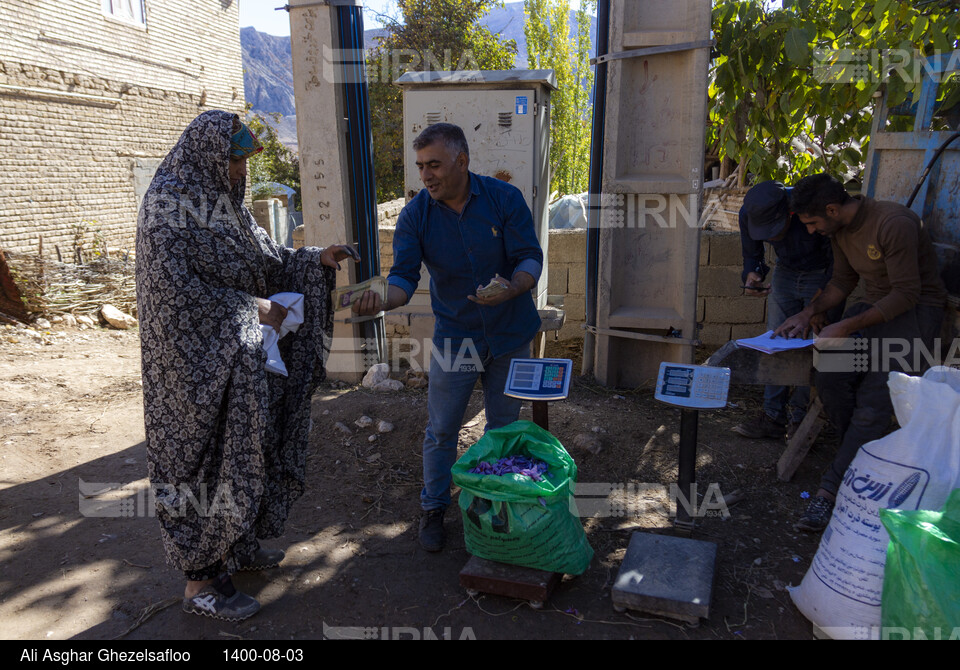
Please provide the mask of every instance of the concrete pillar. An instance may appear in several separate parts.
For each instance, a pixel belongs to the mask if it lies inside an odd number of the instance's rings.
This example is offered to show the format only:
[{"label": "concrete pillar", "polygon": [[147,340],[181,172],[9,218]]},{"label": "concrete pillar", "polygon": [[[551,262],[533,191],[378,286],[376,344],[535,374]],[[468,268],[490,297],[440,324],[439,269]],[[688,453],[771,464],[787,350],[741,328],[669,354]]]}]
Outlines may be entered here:
[{"label": "concrete pillar", "polygon": [[[353,214],[350,204],[347,165],[346,133],[342,92],[338,84],[342,79],[337,55],[340,45],[336,23],[336,7],[317,5],[310,0],[288,0],[289,8],[294,88],[297,116],[298,147],[301,173],[301,192],[305,246],[328,246],[332,244],[351,244],[356,242],[352,228]],[[359,381],[365,372],[358,327],[342,321],[351,314],[344,310],[337,314],[331,356],[327,363],[328,377],[353,382]],[[352,262],[345,262],[337,276],[337,285],[356,283],[356,270]]]}]

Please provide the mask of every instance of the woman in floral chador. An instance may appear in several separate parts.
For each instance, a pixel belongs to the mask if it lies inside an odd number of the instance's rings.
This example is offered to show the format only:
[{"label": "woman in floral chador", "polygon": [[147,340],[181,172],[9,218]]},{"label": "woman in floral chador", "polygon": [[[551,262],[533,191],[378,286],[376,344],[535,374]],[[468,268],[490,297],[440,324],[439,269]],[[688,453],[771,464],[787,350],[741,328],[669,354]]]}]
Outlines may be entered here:
[{"label": "woman in floral chador", "polygon": [[[310,418],[310,395],[325,375],[324,364],[332,331],[331,295],[338,261],[353,256],[347,247],[289,249],[272,242],[243,205],[247,157],[260,150],[260,144],[234,113],[208,110],[193,120],[159,167],[142,203],[137,226],[136,280],[141,339],[145,421],[149,474],[168,560],[186,575],[184,610],[230,620],[246,619],[260,608],[255,599],[234,589],[230,573],[274,567],[283,559],[283,551],[261,548],[257,539],[280,537],[293,502],[302,494]],[[266,372],[261,323],[279,330],[288,311],[266,298],[282,291],[303,294],[303,325],[280,340],[279,348],[289,376]]]}]

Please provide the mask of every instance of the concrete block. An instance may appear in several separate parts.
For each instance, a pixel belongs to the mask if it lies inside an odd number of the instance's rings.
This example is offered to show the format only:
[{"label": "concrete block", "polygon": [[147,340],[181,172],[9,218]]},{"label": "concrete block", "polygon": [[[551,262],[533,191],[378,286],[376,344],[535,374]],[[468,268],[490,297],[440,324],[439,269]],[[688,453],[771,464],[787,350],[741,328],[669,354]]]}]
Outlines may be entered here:
[{"label": "concrete block", "polygon": [[378,230],[379,240],[380,245],[392,246],[393,237],[396,229],[392,226],[380,226]]},{"label": "concrete block", "polygon": [[763,298],[747,297],[706,297],[704,321],[710,323],[755,323],[764,321],[764,302]]},{"label": "concrete block", "polygon": [[700,268],[698,284],[698,296],[717,296],[730,297],[742,295],[741,282],[741,267],[714,267],[713,265]]},{"label": "concrete block", "polygon": [[698,298],[697,303],[696,320],[698,323],[704,321],[705,307],[705,298]]},{"label": "concrete block", "polygon": [[569,265],[568,274],[567,291],[569,294],[582,295],[586,294],[586,263],[573,263]]},{"label": "concrete block", "polygon": [[745,324],[737,324],[731,325],[731,330],[730,339],[739,339],[755,337],[764,333],[767,329],[765,322],[757,322],[759,323]]},{"label": "concrete block", "polygon": [[730,340],[731,326],[728,324],[718,324],[704,323],[700,325],[699,338],[704,345],[710,347],[717,347],[721,346]]},{"label": "concrete block", "polygon": [[548,293],[552,295],[564,295],[567,293],[568,281],[568,267],[566,264],[552,263],[548,267]]},{"label": "concrete block", "polygon": [[566,340],[579,338],[583,338],[585,332],[582,327],[583,323],[570,323],[568,319],[558,333],[558,340]]},{"label": "concrete block", "polygon": [[723,232],[712,232],[710,243],[710,253],[709,262],[710,266],[735,266],[742,269],[743,260],[741,242],[739,233]]},{"label": "concrete block", "polygon": [[567,322],[584,322],[585,318],[585,297],[582,295],[573,295],[567,294],[564,304],[565,317]]},{"label": "concrete block", "polygon": [[712,235],[711,231],[702,230],[700,234],[699,245],[700,254],[699,259],[699,265],[702,267],[709,264],[710,244]]},{"label": "concrete block", "polygon": [[575,230],[551,230],[549,234],[548,255],[550,263],[561,262],[567,262],[586,263],[586,229],[577,229]]}]

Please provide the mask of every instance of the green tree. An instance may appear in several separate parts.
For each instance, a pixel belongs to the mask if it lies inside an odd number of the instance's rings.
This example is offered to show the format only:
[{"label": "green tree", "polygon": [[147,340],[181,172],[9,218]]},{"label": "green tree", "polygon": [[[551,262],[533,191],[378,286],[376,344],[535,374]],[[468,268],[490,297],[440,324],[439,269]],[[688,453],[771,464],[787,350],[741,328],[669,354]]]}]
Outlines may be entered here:
[{"label": "green tree", "polygon": [[514,40],[505,41],[478,22],[493,8],[502,5],[502,0],[398,0],[399,19],[388,25],[386,37],[382,39],[368,61],[369,92],[378,202],[403,197],[403,130],[402,91],[392,82],[406,71],[447,69],[454,70],[499,70],[512,68],[517,49]]},{"label": "green tree", "polygon": [[580,193],[588,187],[591,110],[589,95],[593,82],[593,71],[589,63],[591,14],[596,10],[596,0],[581,0],[576,14],[577,34],[575,40],[570,37],[570,0],[525,0],[524,7],[527,18],[524,29],[528,54],[528,68],[533,69],[554,69],[559,89],[551,95],[551,191],[561,194]]},{"label": "green tree", "polygon": [[297,155],[281,143],[274,126],[278,124],[282,115],[273,112],[268,116],[274,120],[272,125],[260,112],[248,117],[247,124],[251,131],[256,134],[263,146],[263,150],[248,160],[248,180],[251,184],[253,198],[266,197],[272,193],[269,187],[259,186],[268,182],[275,182],[288,186],[296,191],[296,209],[301,210],[300,166]]},{"label": "green tree", "polygon": [[[918,59],[956,48],[960,17],[958,0],[923,0],[915,2],[840,0],[784,0],[780,7],[758,0],[715,0],[712,24],[718,52],[711,72],[709,142],[726,161],[724,173],[739,163],[741,185],[749,171],[759,178],[790,181],[811,172],[824,171],[851,176],[859,173],[866,153],[872,121],[872,105],[885,85],[890,107],[903,103],[919,91]],[[941,86],[938,96],[942,111],[956,104],[960,95],[954,78]]]}]

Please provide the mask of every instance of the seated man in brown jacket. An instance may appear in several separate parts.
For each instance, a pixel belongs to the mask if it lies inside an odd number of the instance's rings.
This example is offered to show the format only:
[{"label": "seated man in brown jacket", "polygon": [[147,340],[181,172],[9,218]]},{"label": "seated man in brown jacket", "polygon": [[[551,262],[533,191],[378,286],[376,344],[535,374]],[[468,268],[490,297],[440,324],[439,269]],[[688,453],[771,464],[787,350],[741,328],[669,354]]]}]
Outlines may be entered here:
[{"label": "seated man in brown jacket", "polygon": [[940,331],[947,294],[939,275],[933,244],[918,215],[901,204],[848,195],[842,184],[827,174],[816,174],[798,181],[791,195],[791,209],[810,230],[832,238],[834,262],[833,276],[820,296],[798,314],[788,319],[775,331],[777,335],[808,336],[811,318],[843,302],[863,278],[866,301],[852,305],[841,320],[818,331],[826,346],[841,346],[845,351],[822,349],[817,361],[817,388],[826,412],[842,439],[835,461],[821,479],[820,489],[795,527],[808,531],[822,531],[829,522],[836,495],[848,467],[862,445],[885,435],[890,425],[892,406],[886,382],[890,371],[921,375],[926,369]]}]

